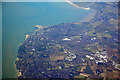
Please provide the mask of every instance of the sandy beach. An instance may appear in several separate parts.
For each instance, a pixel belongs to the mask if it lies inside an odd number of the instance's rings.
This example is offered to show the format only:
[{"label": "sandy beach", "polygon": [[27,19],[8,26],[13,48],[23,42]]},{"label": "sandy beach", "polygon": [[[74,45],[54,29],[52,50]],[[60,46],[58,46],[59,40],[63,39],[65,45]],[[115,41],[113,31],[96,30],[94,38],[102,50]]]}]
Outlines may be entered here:
[{"label": "sandy beach", "polygon": [[68,0],[65,1],[78,8],[80,8],[86,10],[90,10],[89,6],[88,8],[82,7],[80,7],[77,5]]},{"label": "sandy beach", "polygon": [[26,40],[29,36],[30,35],[26,34],[26,38],[25,38]]}]

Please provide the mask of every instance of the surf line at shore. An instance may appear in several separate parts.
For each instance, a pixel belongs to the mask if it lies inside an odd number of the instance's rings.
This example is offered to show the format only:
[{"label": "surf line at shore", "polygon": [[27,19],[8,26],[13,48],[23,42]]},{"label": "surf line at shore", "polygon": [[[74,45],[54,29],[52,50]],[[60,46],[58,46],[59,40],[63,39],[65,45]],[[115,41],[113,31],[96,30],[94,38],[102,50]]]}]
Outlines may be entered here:
[{"label": "surf line at shore", "polygon": [[89,6],[88,8],[83,7],[79,7],[79,6],[73,3],[69,0],[67,0],[65,1],[78,8],[80,8],[86,10],[90,10]]}]

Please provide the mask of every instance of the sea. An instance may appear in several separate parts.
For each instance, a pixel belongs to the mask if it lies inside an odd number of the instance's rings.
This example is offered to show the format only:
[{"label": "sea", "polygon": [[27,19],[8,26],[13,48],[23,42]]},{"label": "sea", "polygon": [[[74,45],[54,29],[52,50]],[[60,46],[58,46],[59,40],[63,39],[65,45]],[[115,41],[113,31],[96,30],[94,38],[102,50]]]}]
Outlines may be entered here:
[{"label": "sea", "polygon": [[48,26],[51,25],[65,23],[78,22],[87,17],[92,11],[90,8],[90,10],[86,10],[79,8],[76,7],[66,2],[3,2],[2,5],[2,77],[5,78],[16,78],[17,76],[17,70],[15,64],[16,59],[17,57],[19,46],[19,44],[23,42],[25,40],[26,34],[29,34],[36,29],[35,26],[36,25]]}]

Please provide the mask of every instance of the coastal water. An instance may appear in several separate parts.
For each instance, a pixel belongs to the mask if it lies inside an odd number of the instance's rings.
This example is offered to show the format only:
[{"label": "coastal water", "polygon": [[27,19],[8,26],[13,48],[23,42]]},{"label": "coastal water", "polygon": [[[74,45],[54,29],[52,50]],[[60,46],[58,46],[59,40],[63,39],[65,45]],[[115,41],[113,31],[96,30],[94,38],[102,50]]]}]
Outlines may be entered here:
[{"label": "coastal water", "polygon": [[[0,80],[2,77],[2,18],[0,18]],[[0,17],[2,17],[2,3],[0,1]]]},{"label": "coastal water", "polygon": [[17,72],[14,64],[17,56],[17,52],[19,48],[19,44],[23,42],[25,39],[25,34],[30,32],[34,30],[34,25],[41,25],[45,26],[57,24],[64,23],[74,22],[78,22],[84,18],[90,13],[91,13],[91,10],[86,10],[74,7],[74,6],[66,2],[41,2],[37,3],[33,2],[34,3],[26,2],[7,2],[2,4],[2,28],[3,26],[2,32],[3,30],[2,39],[2,51],[3,49],[2,58],[2,74],[3,78],[12,78],[16,77]]}]

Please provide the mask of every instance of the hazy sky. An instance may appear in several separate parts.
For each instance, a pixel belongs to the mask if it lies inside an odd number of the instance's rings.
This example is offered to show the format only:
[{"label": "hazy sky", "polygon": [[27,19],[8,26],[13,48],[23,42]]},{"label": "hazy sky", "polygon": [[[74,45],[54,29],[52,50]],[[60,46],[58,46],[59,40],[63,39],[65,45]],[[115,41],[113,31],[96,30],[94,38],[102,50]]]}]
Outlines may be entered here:
[{"label": "hazy sky", "polygon": [[[67,0],[2,0],[2,2],[65,2]],[[94,1],[99,2],[116,2],[120,1],[120,0],[71,0],[69,1],[76,2],[96,2]]]}]

